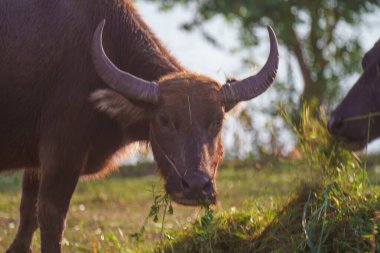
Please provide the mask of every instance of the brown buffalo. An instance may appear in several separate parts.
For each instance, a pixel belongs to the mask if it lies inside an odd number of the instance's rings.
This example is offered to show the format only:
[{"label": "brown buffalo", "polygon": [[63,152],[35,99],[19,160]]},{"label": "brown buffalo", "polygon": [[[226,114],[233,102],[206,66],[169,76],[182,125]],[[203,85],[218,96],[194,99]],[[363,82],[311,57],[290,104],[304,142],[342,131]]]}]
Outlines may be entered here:
[{"label": "brown buffalo", "polygon": [[330,117],[328,124],[328,128],[330,133],[340,138],[346,143],[348,148],[356,150],[364,148],[368,142],[380,137],[380,52],[380,39],[375,44],[364,56],[362,60],[362,65],[364,72],[343,100],[333,112]]},{"label": "brown buffalo", "polygon": [[211,204],[216,201],[215,182],[216,171],[222,156],[221,132],[224,114],[240,101],[252,99],[265,91],[274,80],[278,64],[278,55],[276,39],[273,31],[269,29],[271,47],[268,61],[258,75],[223,85],[207,77],[187,71],[170,55],[142,20],[129,1],[119,0],[63,0],[0,0],[0,171],[24,169],[19,229],[15,239],[6,253],[21,253],[30,252],[30,244],[34,231],[40,227],[42,252],[50,253],[61,252],[60,245],[69,203],[80,176],[106,174],[113,166],[112,159],[117,152],[134,142],[150,143],[159,170],[165,180],[165,188],[175,202],[187,205]]}]

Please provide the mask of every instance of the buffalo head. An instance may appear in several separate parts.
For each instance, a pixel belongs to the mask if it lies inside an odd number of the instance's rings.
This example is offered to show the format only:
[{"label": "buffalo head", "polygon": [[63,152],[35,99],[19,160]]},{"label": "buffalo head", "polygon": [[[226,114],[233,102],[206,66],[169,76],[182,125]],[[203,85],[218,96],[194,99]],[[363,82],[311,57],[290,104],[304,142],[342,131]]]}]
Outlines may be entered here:
[{"label": "buffalo head", "polygon": [[363,73],[359,79],[354,85],[344,99],[332,113],[328,123],[328,129],[330,133],[340,138],[346,143],[348,148],[356,150],[364,148],[368,141],[370,141],[380,136],[380,118],[378,114],[380,111],[380,39],[369,52],[366,53],[362,60]]},{"label": "buffalo head", "polygon": [[221,131],[225,113],[240,101],[249,100],[263,93],[273,81],[276,75],[278,64],[278,51],[276,38],[274,32],[268,27],[270,39],[270,55],[263,69],[257,74],[243,80],[221,85],[216,81],[202,75],[186,72],[172,73],[162,77],[154,82],[143,80],[119,69],[110,60],[104,52],[102,41],[103,21],[96,29],[93,39],[92,57],[97,73],[112,90],[101,90],[92,94],[92,99],[98,108],[117,118],[126,125],[141,120],[149,121],[149,139],[158,168],[166,182],[165,188],[175,202],[186,205],[198,205],[204,203],[213,204],[216,200],[215,176],[223,151],[221,139]]}]

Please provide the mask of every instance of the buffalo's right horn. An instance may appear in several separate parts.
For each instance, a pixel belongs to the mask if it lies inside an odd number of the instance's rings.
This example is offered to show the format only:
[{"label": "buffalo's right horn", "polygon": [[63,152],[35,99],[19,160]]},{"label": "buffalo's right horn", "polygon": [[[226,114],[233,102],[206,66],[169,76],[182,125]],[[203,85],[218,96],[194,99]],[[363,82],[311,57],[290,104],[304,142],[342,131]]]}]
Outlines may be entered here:
[{"label": "buffalo's right horn", "polygon": [[102,35],[105,23],[105,20],[102,20],[96,29],[93,37],[92,48],[92,59],[96,70],[99,76],[113,89],[128,98],[134,99],[150,103],[157,104],[159,100],[159,93],[160,95],[159,87],[156,83],[144,80],[126,72],[121,70],[113,64],[104,51],[102,40]]},{"label": "buffalo's right horn", "polygon": [[267,26],[270,40],[270,53],[267,61],[262,69],[255,75],[247,78],[243,80],[223,85],[220,91],[221,97],[224,104],[228,105],[235,104],[241,101],[249,100],[263,93],[271,84],[274,80],[276,76],[278,67],[279,59],[277,40],[274,32],[270,26]]}]

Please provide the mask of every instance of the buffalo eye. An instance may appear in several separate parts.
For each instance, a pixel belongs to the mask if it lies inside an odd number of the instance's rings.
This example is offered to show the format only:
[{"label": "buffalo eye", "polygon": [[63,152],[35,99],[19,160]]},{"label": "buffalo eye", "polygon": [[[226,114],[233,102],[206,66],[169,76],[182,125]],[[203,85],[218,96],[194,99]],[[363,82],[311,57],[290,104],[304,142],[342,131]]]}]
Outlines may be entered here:
[{"label": "buffalo eye", "polygon": [[161,128],[166,129],[170,129],[175,130],[177,129],[176,125],[166,116],[161,114],[159,115],[158,116],[158,122]]},{"label": "buffalo eye", "polygon": [[215,134],[219,132],[223,124],[223,118],[221,118],[223,117],[219,118],[215,120],[211,123],[209,127],[209,131],[211,134]]},{"label": "buffalo eye", "polygon": [[165,127],[169,126],[170,123],[169,122],[168,118],[162,115],[159,115],[159,122],[161,126]]}]

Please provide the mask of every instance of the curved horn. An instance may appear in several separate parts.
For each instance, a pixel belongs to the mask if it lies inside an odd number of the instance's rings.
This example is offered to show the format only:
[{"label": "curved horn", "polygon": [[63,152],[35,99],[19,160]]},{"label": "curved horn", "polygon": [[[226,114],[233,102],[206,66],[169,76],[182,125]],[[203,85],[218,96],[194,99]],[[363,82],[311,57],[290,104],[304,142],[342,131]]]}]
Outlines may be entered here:
[{"label": "curved horn", "polygon": [[222,99],[225,104],[233,104],[238,102],[243,101],[249,100],[263,93],[271,84],[274,80],[276,76],[278,67],[279,59],[277,40],[274,32],[270,26],[267,26],[268,31],[270,40],[270,53],[266,63],[262,69],[255,75],[247,78],[243,80],[228,84],[223,85],[220,92]]},{"label": "curved horn", "polygon": [[94,34],[92,44],[92,60],[94,64],[96,70],[98,74],[102,79],[105,82],[113,89],[126,97],[150,103],[157,104],[159,100],[159,93],[160,95],[159,87],[156,83],[144,80],[121,70],[115,66],[105,53],[102,42],[102,36],[105,23],[105,20],[102,20],[97,27]]}]

